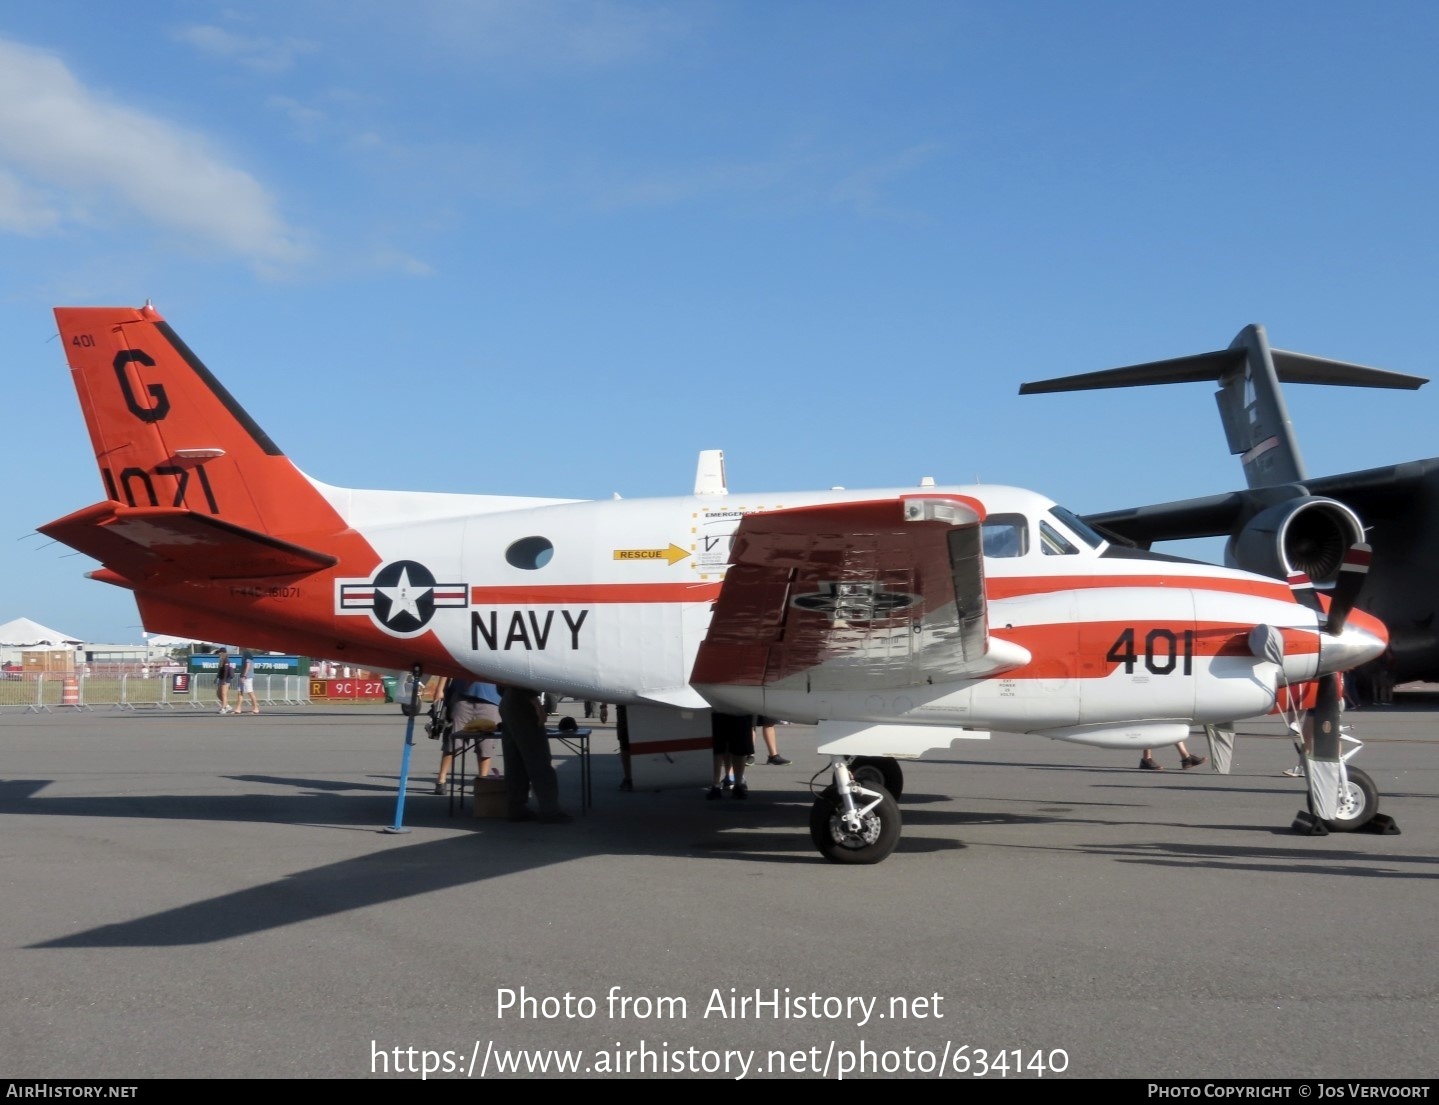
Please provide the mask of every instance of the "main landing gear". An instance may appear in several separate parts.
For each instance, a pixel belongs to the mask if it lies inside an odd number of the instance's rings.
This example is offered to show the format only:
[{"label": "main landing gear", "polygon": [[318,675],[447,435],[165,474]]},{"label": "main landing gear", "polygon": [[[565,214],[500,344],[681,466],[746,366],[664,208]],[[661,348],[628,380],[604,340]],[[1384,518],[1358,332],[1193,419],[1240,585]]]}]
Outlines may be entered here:
[{"label": "main landing gear", "polygon": [[[1364,827],[1378,815],[1379,796],[1373,780],[1363,770],[1346,765],[1339,789],[1336,817],[1323,821],[1326,828],[1332,832],[1352,832]],[[1312,796],[1306,798],[1310,813],[1314,815],[1314,803]]]},{"label": "main landing gear", "polygon": [[[812,839],[820,853],[831,862],[856,865],[878,863],[887,857],[897,845],[901,832],[901,820],[897,802],[885,786],[866,775],[863,780],[850,770],[845,757],[831,756],[834,782],[819,795],[811,811],[810,824]],[[857,764],[861,771],[872,765]]]},{"label": "main landing gear", "polygon": [[[1371,777],[1363,770],[1353,766],[1349,761],[1362,749],[1362,742],[1352,736],[1346,727],[1340,727],[1340,742],[1352,746],[1341,750],[1337,776],[1337,793],[1333,818],[1318,817],[1314,792],[1315,782],[1310,782],[1306,796],[1307,812],[1301,811],[1292,828],[1306,835],[1323,835],[1330,833],[1363,831],[1383,835],[1397,835],[1399,830],[1393,817],[1379,813],[1379,792]],[[1311,773],[1303,741],[1295,741],[1307,776]],[[1323,773],[1316,773],[1316,778],[1324,778]]]}]

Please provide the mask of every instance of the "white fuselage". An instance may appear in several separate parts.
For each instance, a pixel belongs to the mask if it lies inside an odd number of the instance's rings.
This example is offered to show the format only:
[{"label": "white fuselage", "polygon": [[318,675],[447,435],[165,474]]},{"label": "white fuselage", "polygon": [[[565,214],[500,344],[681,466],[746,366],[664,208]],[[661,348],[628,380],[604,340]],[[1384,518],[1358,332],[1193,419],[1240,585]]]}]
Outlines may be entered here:
[{"label": "white fuselage", "polygon": [[[428,626],[458,664],[491,681],[533,685],[577,698],[698,708],[708,705],[808,722],[827,719],[1032,732],[1100,743],[1133,743],[1114,730],[1134,721],[1218,721],[1260,715],[1274,708],[1277,685],[1311,679],[1318,669],[1317,618],[1274,580],[1194,562],[1122,556],[1046,498],[1021,489],[991,485],[933,490],[971,497],[986,508],[985,569],[990,639],[1024,661],[1001,673],[941,684],[867,690],[861,681],[844,689],[795,679],[760,687],[692,687],[691,675],[727,565],[731,539],[741,517],[751,512],[912,495],[915,489],[716,495],[628,501],[546,501],[341,491],[320,487],[384,562],[417,561],[464,600],[436,610]],[[1244,643],[1249,629],[1262,623],[1285,629],[1284,663],[1258,662]]]}]

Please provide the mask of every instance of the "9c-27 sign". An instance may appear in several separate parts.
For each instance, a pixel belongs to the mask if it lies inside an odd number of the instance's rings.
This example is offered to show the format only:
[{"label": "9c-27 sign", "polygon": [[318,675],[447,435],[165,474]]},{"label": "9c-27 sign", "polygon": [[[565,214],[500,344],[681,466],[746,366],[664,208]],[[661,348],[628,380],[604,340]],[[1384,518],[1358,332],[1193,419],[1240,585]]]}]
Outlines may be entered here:
[{"label": "9c-27 sign", "polygon": [[310,679],[309,684],[309,698],[316,699],[358,701],[385,700],[385,689],[382,681],[378,679],[346,679]]}]

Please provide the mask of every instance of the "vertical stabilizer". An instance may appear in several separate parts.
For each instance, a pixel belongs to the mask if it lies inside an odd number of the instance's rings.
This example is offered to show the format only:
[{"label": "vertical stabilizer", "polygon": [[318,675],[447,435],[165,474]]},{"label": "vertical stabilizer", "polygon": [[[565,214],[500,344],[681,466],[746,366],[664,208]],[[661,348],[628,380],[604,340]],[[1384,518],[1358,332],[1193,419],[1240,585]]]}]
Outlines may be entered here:
[{"label": "vertical stabilizer", "polygon": [[108,499],[129,508],[183,508],[222,523],[272,535],[330,531],[345,527],[312,483],[306,479],[154,309],[148,305],[142,308],[56,308],[55,314]]},{"label": "vertical stabilizer", "polygon": [[1242,354],[1237,363],[1220,374],[1216,398],[1230,451],[1240,457],[1248,487],[1255,488],[1301,482],[1306,475],[1264,327],[1256,323],[1243,328],[1228,349]]}]

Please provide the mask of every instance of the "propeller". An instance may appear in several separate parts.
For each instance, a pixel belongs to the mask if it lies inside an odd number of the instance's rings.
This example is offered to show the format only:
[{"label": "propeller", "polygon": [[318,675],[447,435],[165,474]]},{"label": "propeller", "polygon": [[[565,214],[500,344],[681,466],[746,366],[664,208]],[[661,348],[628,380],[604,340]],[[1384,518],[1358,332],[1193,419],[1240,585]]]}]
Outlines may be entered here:
[{"label": "propeller", "polygon": [[1301,570],[1295,570],[1288,574],[1287,581],[1296,601],[1317,613],[1323,615],[1323,609],[1310,576]]},{"label": "propeller", "polygon": [[[1335,670],[1319,677],[1316,704],[1309,714],[1304,757],[1313,813],[1322,822],[1336,818],[1343,769],[1340,751],[1340,713],[1342,672]],[[1367,576],[1372,554],[1371,546],[1357,541],[1347,550],[1330,598],[1330,609],[1323,623],[1323,636],[1333,638],[1342,633]],[[1311,606],[1296,588],[1296,600]],[[1313,597],[1311,585],[1308,594]]]},{"label": "propeller", "polygon": [[1362,542],[1357,542],[1351,546],[1346,554],[1331,595],[1331,607],[1325,629],[1331,635],[1339,635],[1343,628],[1367,577],[1372,556],[1371,546]]}]

